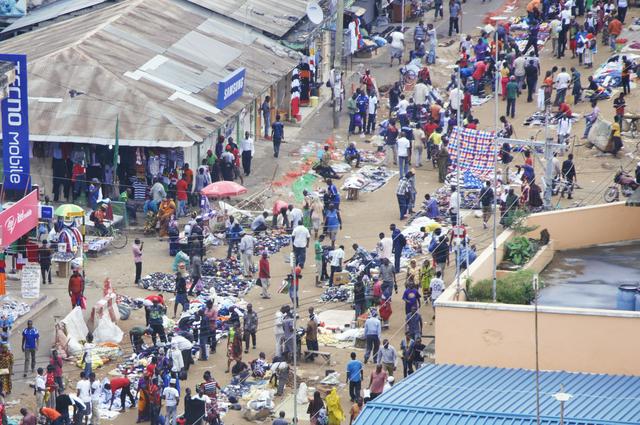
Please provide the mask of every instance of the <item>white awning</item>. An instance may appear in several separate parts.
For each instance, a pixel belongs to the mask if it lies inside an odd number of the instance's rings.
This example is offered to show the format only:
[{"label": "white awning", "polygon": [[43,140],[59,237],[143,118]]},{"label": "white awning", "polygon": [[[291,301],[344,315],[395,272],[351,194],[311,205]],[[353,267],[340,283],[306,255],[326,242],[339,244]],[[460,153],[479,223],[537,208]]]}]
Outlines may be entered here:
[{"label": "white awning", "polygon": [[[102,145],[115,145],[115,139],[109,138],[92,138],[73,136],[39,135],[29,134],[30,141],[39,142],[55,142],[62,143],[66,142],[73,143],[80,143]],[[135,140],[119,139],[119,146],[149,147],[174,148],[184,148],[193,146],[196,142],[192,141],[179,141],[157,140]],[[0,139],[2,139],[2,135],[0,135]]]}]

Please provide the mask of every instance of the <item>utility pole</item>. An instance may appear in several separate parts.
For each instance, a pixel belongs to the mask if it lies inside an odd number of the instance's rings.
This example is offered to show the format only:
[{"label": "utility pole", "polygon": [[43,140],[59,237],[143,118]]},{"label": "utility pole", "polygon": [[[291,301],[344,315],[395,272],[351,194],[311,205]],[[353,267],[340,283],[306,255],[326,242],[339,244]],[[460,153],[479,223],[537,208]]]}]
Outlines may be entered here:
[{"label": "utility pole", "polygon": [[297,304],[298,294],[297,292],[298,288],[296,284],[296,273],[295,271],[296,267],[295,256],[293,252],[290,255],[290,262],[292,270],[292,274],[293,278],[291,283],[293,286],[293,326],[294,330],[293,335],[293,359],[294,375],[293,379],[294,395],[294,411],[293,424],[298,424],[298,419],[297,406],[298,408],[297,395],[298,391],[297,386],[297,352],[298,348],[297,343]]},{"label": "utility pole", "polygon": [[344,4],[344,0],[337,0],[336,27],[334,53],[334,77],[333,96],[334,100],[333,121],[333,130],[339,128],[340,120],[340,105],[342,80],[341,82],[343,43],[343,38]]}]

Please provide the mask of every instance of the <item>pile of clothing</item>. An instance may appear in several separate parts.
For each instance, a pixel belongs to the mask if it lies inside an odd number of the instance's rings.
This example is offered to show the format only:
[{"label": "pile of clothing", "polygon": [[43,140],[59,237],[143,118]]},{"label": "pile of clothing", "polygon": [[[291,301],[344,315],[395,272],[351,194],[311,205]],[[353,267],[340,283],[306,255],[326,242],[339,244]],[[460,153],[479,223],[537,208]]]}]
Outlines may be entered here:
[{"label": "pile of clothing", "polygon": [[14,300],[9,296],[6,296],[3,301],[0,305],[0,327],[12,327],[14,323],[18,318],[30,312],[30,305],[25,303]]},{"label": "pile of clothing", "polygon": [[361,168],[346,179],[341,189],[358,189],[364,192],[372,192],[381,188],[393,177],[399,173],[384,166],[374,166],[368,165]]},{"label": "pile of clothing", "polygon": [[68,262],[74,259],[75,258],[75,254],[71,252],[55,252],[52,257],[52,261],[57,262]]},{"label": "pile of clothing", "polygon": [[[525,119],[523,125],[528,126],[542,126],[546,125],[546,116],[544,112],[536,111],[532,115]],[[548,125],[552,126],[556,126],[559,121],[558,117],[554,114],[550,114],[549,121]],[[579,120],[580,116],[574,113],[571,121],[575,122]]]},{"label": "pile of clothing", "polygon": [[324,302],[347,302],[352,297],[353,291],[353,285],[343,285],[341,286],[327,287],[321,296],[321,300]]},{"label": "pile of clothing", "polygon": [[141,278],[141,285],[145,288],[153,291],[168,292],[175,292],[175,282],[176,278],[174,274],[171,274],[159,272],[155,272]]},{"label": "pile of clothing", "polygon": [[258,235],[254,235],[258,243],[254,252],[257,255],[263,252],[267,252],[270,256],[280,251],[284,247],[290,246],[291,242],[291,236],[287,234],[283,233],[277,233],[271,232],[270,234],[263,232]]}]

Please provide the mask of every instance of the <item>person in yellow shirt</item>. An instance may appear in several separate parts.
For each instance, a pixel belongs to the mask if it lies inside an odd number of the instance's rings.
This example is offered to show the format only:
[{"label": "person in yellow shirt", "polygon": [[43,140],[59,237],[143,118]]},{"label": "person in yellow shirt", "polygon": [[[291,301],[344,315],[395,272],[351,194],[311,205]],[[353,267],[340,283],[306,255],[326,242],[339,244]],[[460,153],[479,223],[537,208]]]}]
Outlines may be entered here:
[{"label": "person in yellow shirt", "polygon": [[618,122],[614,122],[611,127],[611,133],[609,141],[607,145],[606,151],[612,153],[615,157],[618,152],[622,149],[623,145],[621,137],[621,130],[620,126]]}]

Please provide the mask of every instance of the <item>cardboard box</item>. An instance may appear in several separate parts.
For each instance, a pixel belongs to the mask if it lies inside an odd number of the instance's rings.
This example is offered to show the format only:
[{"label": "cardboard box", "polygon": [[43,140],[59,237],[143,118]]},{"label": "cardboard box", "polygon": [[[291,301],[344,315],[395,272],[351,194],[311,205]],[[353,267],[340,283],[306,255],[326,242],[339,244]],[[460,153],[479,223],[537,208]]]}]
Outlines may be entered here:
[{"label": "cardboard box", "polygon": [[343,271],[344,272],[340,272],[334,273],[334,275],[333,284],[337,286],[346,284],[350,283],[350,276],[349,272]]}]

